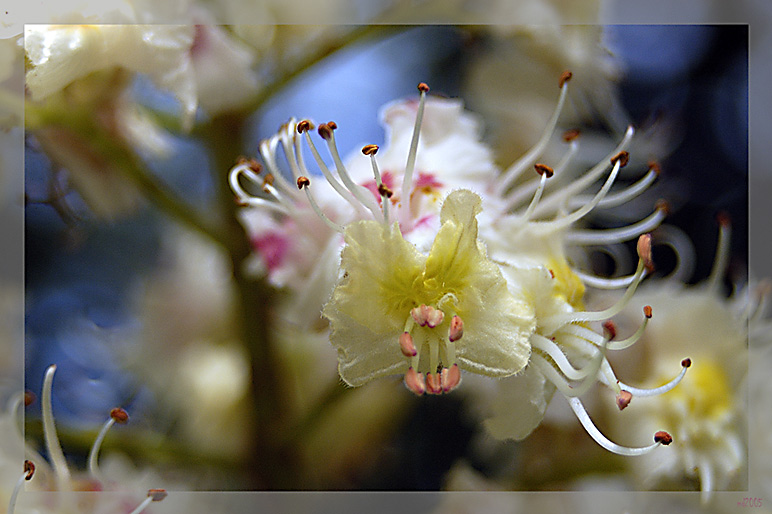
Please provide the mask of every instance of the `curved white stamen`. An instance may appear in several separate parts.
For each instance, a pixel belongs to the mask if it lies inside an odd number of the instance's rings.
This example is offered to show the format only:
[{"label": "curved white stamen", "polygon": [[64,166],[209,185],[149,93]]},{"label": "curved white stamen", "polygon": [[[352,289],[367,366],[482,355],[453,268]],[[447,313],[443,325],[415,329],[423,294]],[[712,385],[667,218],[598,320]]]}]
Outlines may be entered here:
[{"label": "curved white stamen", "polygon": [[[277,136],[281,141],[287,163],[289,164],[292,175],[295,180],[301,175],[294,151],[293,140],[296,133],[296,126],[293,119],[282,126]],[[276,186],[285,194],[290,196],[295,200],[299,199],[299,193],[287,179],[281,169],[275,163],[275,157],[272,161],[275,169],[270,170],[274,178]]]},{"label": "curved white stamen", "polygon": [[421,127],[424,112],[426,97],[426,91],[419,88],[420,94],[412,137],[401,188],[401,204],[399,216],[400,224],[409,229],[410,211],[410,194],[412,186],[412,178],[414,170]]},{"label": "curved white stamen", "polygon": [[612,170],[599,192],[594,196],[592,200],[580,208],[568,215],[555,220],[556,221],[550,222],[557,227],[566,227],[574,223],[582,218],[595,208],[600,201],[604,198],[615,180],[621,167],[621,159],[617,159],[613,165]]},{"label": "curved white stamen", "polygon": [[535,212],[535,216],[541,216],[554,211],[562,205],[569,198],[578,192],[585,189],[599,178],[607,168],[611,159],[627,148],[634,134],[633,126],[629,126],[621,142],[610,152],[601,161],[579,178],[575,180],[565,187],[546,196],[540,203]]},{"label": "curved white stamen", "polygon": [[[504,211],[507,212],[514,208],[529,196],[533,194],[535,190],[539,187],[540,178],[538,179],[530,180],[518,188],[512,190],[505,195],[507,202]],[[579,147],[577,139],[570,142],[569,149],[554,168],[555,175],[558,182],[563,175],[563,172],[570,161],[577,152]]]},{"label": "curved white stamen", "polygon": [[540,138],[530,150],[507,169],[496,183],[496,193],[501,197],[511,184],[524,170],[532,165],[543,153],[554,131],[568,93],[568,80],[562,85],[557,105]]},{"label": "curved white stamen", "polygon": [[[298,137],[296,120],[293,118],[286,124],[282,126],[282,130],[279,133],[286,159],[290,167],[292,176],[296,181],[298,177],[303,176],[304,172],[301,168],[301,164],[302,156],[299,151],[299,145],[300,137]],[[287,191],[297,192],[285,177],[283,173],[277,173],[277,179]]]},{"label": "curved white stamen", "polygon": [[688,369],[688,366],[683,366],[679,374],[669,382],[659,387],[650,389],[641,389],[630,386],[620,381],[618,381],[620,387],[623,389],[628,391],[634,395],[639,397],[654,396],[668,392],[678,385],[684,377]]},{"label": "curved white stamen", "polygon": [[352,193],[355,198],[370,211],[375,219],[381,218],[382,214],[376,201],[368,190],[362,186],[355,183],[351,179],[345,166],[339,154],[335,140],[334,130],[329,130],[329,138],[325,138],[327,145],[336,167],[339,176],[348,190]]},{"label": "curved white stamen", "polygon": [[635,275],[626,275],[628,276],[609,278],[596,276],[587,274],[579,270],[573,269],[572,272],[587,286],[599,289],[609,290],[620,289],[629,286],[635,278]]},{"label": "curved white stamen", "polygon": [[561,326],[571,323],[593,321],[601,321],[612,317],[617,314],[625,307],[632,297],[641,281],[646,274],[643,260],[639,260],[638,266],[633,281],[619,300],[613,305],[605,310],[592,312],[581,311],[555,314],[544,319],[542,323],[545,335],[549,335]]},{"label": "curved white stamen", "polygon": [[646,327],[650,318],[644,315],[644,320],[639,326],[635,333],[626,339],[613,341],[607,347],[612,350],[620,350],[625,349],[631,346],[637,342],[642,337]]},{"label": "curved white stamen", "polygon": [[93,444],[89,453],[88,460],[88,468],[92,477],[100,482],[104,481],[98,466],[98,456],[101,445],[108,431],[116,422],[114,418],[110,417],[103,426]]},{"label": "curved white stamen", "polygon": [[522,215],[523,220],[529,220],[531,217],[536,206],[541,198],[548,177],[546,173],[541,175],[537,189],[535,193],[531,202],[526,210]]},{"label": "curved white stamen", "polygon": [[586,393],[597,381],[598,373],[603,362],[606,362],[605,352],[610,339],[604,338],[603,345],[596,352],[588,364],[583,367],[580,371],[585,375],[584,379],[578,386],[572,387],[572,394],[568,396],[577,397]]},{"label": "curved white stamen", "polygon": [[573,393],[571,388],[566,378],[559,373],[550,362],[549,362],[542,356],[535,352],[531,354],[530,364],[536,367],[549,381],[553,383],[562,394],[567,397],[571,396]]},{"label": "curved white stamen", "polygon": [[61,491],[71,491],[71,486],[70,479],[71,475],[59,441],[55,426],[52,409],[52,386],[54,374],[56,370],[56,365],[52,365],[47,368],[44,378],[41,399],[41,408],[44,438],[50,461],[52,463],[57,482],[57,488]]},{"label": "curved white stamen", "polygon": [[332,174],[320,155],[307,129],[304,133],[306,141],[307,142],[318,167],[328,182],[338,194],[355,208],[357,212],[361,215],[365,214],[365,207],[359,202],[356,199]]},{"label": "curved white stamen", "polygon": [[254,207],[262,207],[286,214],[290,213],[285,205],[263,198],[252,196],[243,189],[239,181],[239,174],[245,174],[252,182],[259,183],[259,177],[250,169],[248,165],[244,164],[232,168],[229,174],[229,183],[239,202]]},{"label": "curved white stamen", "polygon": [[340,233],[344,233],[344,227],[341,225],[333,221],[324,213],[315,200],[313,196],[310,191],[310,184],[303,187],[305,191],[307,199],[312,209],[323,222],[332,229]]},{"label": "curved white stamen", "polygon": [[574,368],[568,360],[566,356],[556,343],[545,337],[535,333],[530,340],[533,347],[542,351],[548,355],[552,359],[559,369],[568,379],[575,380],[585,379],[587,375],[585,371]]},{"label": "curved white stamen", "polygon": [[675,267],[666,278],[678,282],[685,282],[693,276],[694,268],[696,260],[695,251],[691,239],[680,229],[672,225],[661,225],[652,233],[653,243],[656,245],[663,245],[671,248],[676,259]]},{"label": "curved white stamen", "polygon": [[[617,206],[625,203],[633,199],[645,191],[656,179],[658,174],[654,169],[650,169],[643,177],[623,190],[607,195],[598,205],[599,208],[608,208]],[[585,203],[590,197],[575,197],[569,203],[570,206],[577,207]]]},{"label": "curved white stamen", "polygon": [[574,411],[577,417],[587,432],[600,446],[609,451],[616,454],[626,456],[638,456],[648,453],[662,444],[658,442],[646,447],[639,447],[635,448],[622,446],[607,439],[598,429],[591,420],[579,398],[572,397],[567,399],[571,407]]},{"label": "curved white stamen", "polygon": [[272,196],[279,204],[283,206],[287,212],[291,212],[294,207],[292,203],[283,196],[279,191],[279,190],[269,183],[265,183],[262,187],[264,192]]},{"label": "curved white stamen", "polygon": [[728,221],[721,220],[719,223],[719,233],[716,252],[712,269],[708,278],[708,288],[712,291],[717,291],[720,282],[725,273],[728,261],[729,255],[731,235],[731,227]]},{"label": "curved white stamen", "polygon": [[658,208],[647,217],[633,224],[614,229],[606,229],[572,230],[568,231],[566,235],[566,242],[571,244],[580,245],[588,245],[617,243],[630,240],[659,226],[662,221],[667,217],[666,209]]},{"label": "curved white stamen", "polygon": [[[377,188],[381,189],[380,188],[383,184],[381,175],[378,167],[374,152],[369,155],[374,176],[376,182]],[[382,196],[381,201],[381,208],[383,215],[384,223],[388,225],[389,223],[389,206],[390,200],[388,197]]]},{"label": "curved white stamen", "polygon": [[273,177],[276,184],[283,192],[297,199],[297,193],[287,181],[283,173],[276,160],[278,143],[281,141],[284,149],[286,159],[294,173],[295,164],[292,154],[287,148],[281,133],[281,131],[286,131],[288,125],[284,125],[279,133],[266,140],[261,141],[259,145],[259,150],[268,171]]}]

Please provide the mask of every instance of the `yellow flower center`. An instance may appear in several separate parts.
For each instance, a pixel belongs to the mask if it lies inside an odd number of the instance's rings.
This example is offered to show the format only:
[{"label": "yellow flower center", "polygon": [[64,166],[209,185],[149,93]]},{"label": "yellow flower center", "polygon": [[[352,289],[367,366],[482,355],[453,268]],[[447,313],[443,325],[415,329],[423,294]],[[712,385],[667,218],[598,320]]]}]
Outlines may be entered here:
[{"label": "yellow flower center", "polygon": [[556,284],[555,289],[557,296],[567,302],[576,310],[584,310],[583,298],[585,291],[585,286],[581,280],[570,268],[567,262],[563,259],[550,258],[548,261],[548,267],[554,275]]},{"label": "yellow flower center", "polygon": [[677,395],[688,408],[689,413],[696,417],[713,420],[723,417],[731,409],[732,399],[731,389],[725,372],[718,364],[710,360],[698,359],[679,387],[669,394]]}]

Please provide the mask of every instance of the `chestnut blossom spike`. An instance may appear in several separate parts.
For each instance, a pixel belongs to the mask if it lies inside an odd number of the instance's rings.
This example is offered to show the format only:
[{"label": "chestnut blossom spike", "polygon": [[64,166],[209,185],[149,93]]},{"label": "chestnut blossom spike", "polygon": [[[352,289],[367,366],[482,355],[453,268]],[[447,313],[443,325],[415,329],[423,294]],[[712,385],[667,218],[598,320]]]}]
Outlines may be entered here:
[{"label": "chestnut blossom spike", "polygon": [[657,432],[655,435],[655,444],[645,447],[625,447],[611,441],[602,434],[591,420],[579,398],[573,397],[568,399],[569,404],[574,411],[577,417],[585,429],[601,447],[615,454],[626,456],[639,456],[650,452],[660,446],[668,444],[672,441],[672,437],[666,439],[665,435],[670,436],[665,432]]}]

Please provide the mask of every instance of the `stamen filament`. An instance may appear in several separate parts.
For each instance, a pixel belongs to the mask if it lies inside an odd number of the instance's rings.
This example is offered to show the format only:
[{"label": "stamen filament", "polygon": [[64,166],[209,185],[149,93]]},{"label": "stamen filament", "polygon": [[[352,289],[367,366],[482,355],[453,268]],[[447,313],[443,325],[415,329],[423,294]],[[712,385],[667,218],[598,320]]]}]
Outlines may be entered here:
[{"label": "stamen filament", "polygon": [[548,355],[555,363],[563,374],[568,378],[572,380],[580,380],[586,378],[587,375],[582,370],[578,370],[573,367],[561,349],[554,342],[547,338],[538,334],[534,334],[531,338],[531,343],[533,347],[542,351]]},{"label": "stamen filament", "polygon": [[335,140],[334,131],[330,129],[329,134],[329,138],[325,138],[325,140],[338,172],[339,176],[347,188],[359,202],[371,211],[375,219],[378,219],[382,214],[375,200],[367,189],[353,182],[349,175],[347,170],[339,154]]},{"label": "stamen filament", "polygon": [[573,272],[585,285],[598,289],[610,290],[619,289],[629,286],[635,278],[634,274],[621,277],[608,278],[590,275],[578,270],[574,269]]},{"label": "stamen filament", "polygon": [[621,388],[630,392],[635,396],[645,397],[648,396],[654,396],[668,392],[677,386],[683,379],[691,363],[690,359],[685,359],[682,363],[682,368],[679,374],[669,382],[659,387],[650,389],[641,389],[633,387],[619,381],[618,382]]},{"label": "stamen filament", "polygon": [[412,180],[415,164],[420,133],[425,105],[426,95],[430,88],[425,83],[420,83],[418,87],[420,94],[412,137],[401,188],[401,198],[402,204],[400,209],[399,220],[401,225],[407,227],[410,219],[410,193],[412,186]]},{"label": "stamen filament", "polygon": [[526,210],[521,217],[525,220],[529,220],[530,219],[535,208],[541,198],[548,177],[548,173],[542,173],[539,182],[537,189],[529,205]]},{"label": "stamen filament", "polygon": [[605,310],[592,312],[582,311],[557,314],[546,318],[542,323],[545,335],[549,335],[558,328],[569,323],[596,321],[601,321],[612,317],[617,314],[625,307],[632,297],[639,284],[645,275],[645,267],[643,259],[639,259],[638,266],[634,276],[634,279],[621,298],[613,305]]},{"label": "stamen filament", "polygon": [[88,459],[88,465],[89,471],[92,477],[100,482],[103,482],[103,478],[98,467],[98,456],[101,445],[109,429],[115,424],[115,420],[111,417],[103,426],[91,448]]},{"label": "stamen filament", "polygon": [[88,466],[91,476],[95,479],[101,482],[104,482],[98,466],[98,456],[101,445],[108,431],[116,422],[122,424],[127,422],[129,418],[128,413],[123,409],[119,408],[115,408],[111,410],[109,418],[103,426],[95,441],[89,453],[88,462]]},{"label": "stamen filament", "polygon": [[[633,184],[621,191],[606,196],[598,205],[599,208],[608,208],[617,206],[625,203],[633,199],[642,193],[655,181],[658,176],[658,172],[651,168],[643,177]],[[587,197],[574,197],[569,205],[575,207],[581,205],[587,201]]]},{"label": "stamen filament", "polygon": [[55,364],[48,367],[44,376],[41,400],[41,408],[44,438],[49,457],[53,467],[56,478],[58,491],[71,491],[71,486],[70,479],[71,475],[68,467],[57,434],[52,409],[52,386],[54,374],[56,370]]},{"label": "stamen filament", "polygon": [[626,150],[634,134],[634,130],[632,126],[628,126],[627,130],[622,140],[606,157],[580,177],[565,187],[547,196],[540,204],[536,210],[535,215],[540,216],[553,211],[561,206],[567,198],[569,198],[576,193],[585,189],[599,178],[607,168],[610,160],[621,152]]},{"label": "stamen filament", "polygon": [[566,99],[568,91],[568,81],[564,81],[562,85],[557,105],[540,138],[530,150],[507,169],[496,183],[496,193],[500,196],[504,196],[504,193],[515,179],[527,168],[533,164],[543,153],[554,131]]},{"label": "stamen filament", "polygon": [[329,218],[321,209],[316,202],[309,189],[310,187],[310,180],[306,177],[302,176],[298,178],[297,183],[298,188],[305,190],[306,196],[311,207],[320,219],[332,229],[340,233],[344,233],[344,227],[341,225],[329,219]]},{"label": "stamen filament", "polygon": [[650,318],[647,316],[645,316],[643,322],[639,326],[635,333],[629,337],[625,339],[621,340],[613,341],[609,344],[608,348],[612,350],[620,350],[625,349],[631,346],[637,342],[642,336]]},{"label": "stamen filament", "polygon": [[[537,180],[531,180],[517,188],[512,190],[505,195],[507,202],[504,211],[507,212],[519,205],[522,201],[534,192],[538,185]],[[562,173],[570,161],[577,152],[579,147],[577,139],[570,142],[569,149],[554,168],[554,172],[558,175],[558,178],[562,176]]]},{"label": "stamen filament", "polygon": [[318,167],[328,182],[338,194],[355,208],[358,213],[364,214],[364,206],[356,200],[354,196],[334,177],[320,155],[308,131],[304,131],[306,140],[311,150]]},{"label": "stamen filament", "polygon": [[657,227],[664,220],[667,215],[667,209],[660,205],[651,215],[635,223],[620,228],[612,229],[607,229],[571,230],[566,233],[566,241],[572,244],[581,245],[593,245],[617,243],[630,240]]},{"label": "stamen filament", "polygon": [[259,176],[254,173],[248,165],[244,164],[235,167],[230,171],[229,178],[230,185],[236,196],[238,201],[243,204],[255,207],[262,207],[276,211],[283,214],[290,213],[285,205],[266,199],[253,196],[246,192],[242,187],[239,181],[239,174],[245,174],[247,178],[256,183],[259,183]]},{"label": "stamen filament", "polygon": [[301,175],[294,157],[291,141],[294,137],[295,123],[289,123],[282,126],[281,130],[278,135],[274,135],[271,139],[270,149],[274,152],[267,156],[263,151],[263,147],[265,141],[261,142],[260,149],[264,160],[275,180],[278,187],[281,191],[298,199],[297,193],[285,177],[283,172],[278,166],[275,159],[276,144],[274,143],[274,139],[279,138],[285,153],[286,159],[289,165],[294,179]]},{"label": "stamen filament", "polygon": [[582,218],[596,207],[597,205],[605,196],[615,180],[622,165],[621,159],[617,159],[614,164],[611,172],[599,192],[594,196],[592,200],[572,213],[556,220],[552,223],[557,227],[565,227],[571,225]]},{"label": "stamen filament", "polygon": [[[375,146],[375,151],[371,151],[368,153],[373,171],[374,176],[378,190],[380,191],[383,185],[382,179],[375,156],[377,150],[377,146]],[[383,215],[384,223],[388,225],[389,223],[389,207],[390,199],[385,195],[381,195],[381,208]]]},{"label": "stamen filament", "polygon": [[647,447],[625,447],[611,441],[602,434],[591,420],[579,398],[575,397],[566,398],[580,422],[588,433],[600,446],[609,451],[616,454],[626,456],[638,456],[648,453],[664,443],[660,440]]}]

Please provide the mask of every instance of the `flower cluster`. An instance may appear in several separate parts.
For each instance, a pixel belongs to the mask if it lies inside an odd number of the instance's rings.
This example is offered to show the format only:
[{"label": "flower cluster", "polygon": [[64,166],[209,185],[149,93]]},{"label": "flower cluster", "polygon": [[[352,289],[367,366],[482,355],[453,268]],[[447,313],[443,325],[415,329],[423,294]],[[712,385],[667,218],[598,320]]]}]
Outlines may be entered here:
[{"label": "flower cluster", "polygon": [[[683,377],[691,361],[683,359],[681,372],[664,386],[648,390],[632,387],[618,381],[605,355],[607,350],[627,348],[639,338],[652,312],[647,306],[639,331],[628,339],[616,342],[614,324],[605,322],[602,335],[593,327],[623,310],[652,266],[649,231],[662,223],[668,209],[659,203],[650,216],[631,225],[603,231],[576,227],[594,209],[619,205],[643,192],[658,174],[655,163],[638,182],[611,192],[620,170],[630,159],[626,149],[635,131],[630,127],[619,144],[602,161],[574,179],[569,171],[579,144],[576,131],[564,135],[568,150],[554,167],[537,161],[551,143],[567,93],[571,72],[561,75],[559,101],[538,143],[509,169],[499,173],[481,139],[478,125],[458,101],[429,97],[427,84],[419,84],[420,99],[388,106],[383,117],[391,132],[382,163],[376,157],[379,147],[366,144],[361,157],[345,165],[334,140],[337,123],[327,122],[316,127],[334,162],[334,172],[325,164],[309,132],[315,127],[309,120],[291,121],[260,147],[267,174],[254,159],[243,159],[231,170],[230,182],[239,202],[251,207],[249,228],[269,279],[294,291],[313,290],[313,301],[303,298],[304,311],[290,307],[283,313],[288,320],[299,319],[308,310],[321,313],[330,326],[330,341],[337,350],[340,377],[353,387],[385,375],[402,374],[407,388],[418,395],[449,392],[459,385],[463,373],[497,378],[498,393],[485,395],[487,426],[495,436],[521,439],[537,426],[555,389],[564,394],[587,432],[604,448],[624,455],[640,455],[672,440],[667,432],[657,431],[652,445],[641,448],[625,448],[606,439],[592,423],[579,398],[598,381],[616,391],[620,409],[626,406],[631,395],[657,395],[672,389]],[[607,280],[574,270],[568,259],[567,249],[590,244],[612,244],[638,238],[639,263],[634,275]],[[583,308],[585,286],[626,290],[619,301],[604,310],[590,312]],[[295,182],[296,190],[277,162],[280,143]],[[303,158],[304,139],[320,171],[311,174]],[[251,195],[242,183],[242,176],[262,188],[264,195]],[[580,194],[602,179],[601,188],[588,198]],[[537,172],[531,180],[523,177],[529,167]],[[404,120],[407,111],[415,116],[411,125]]]}]

